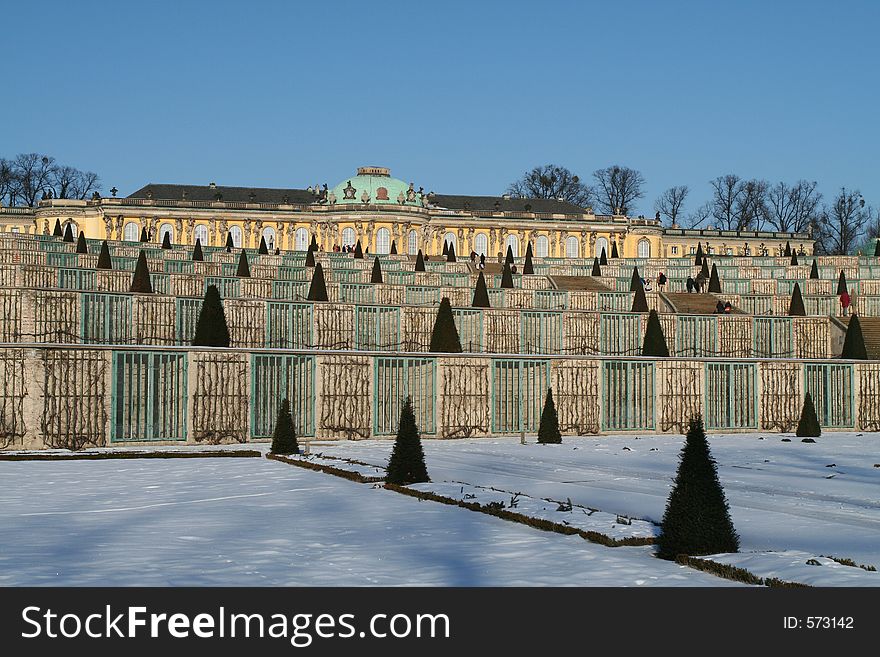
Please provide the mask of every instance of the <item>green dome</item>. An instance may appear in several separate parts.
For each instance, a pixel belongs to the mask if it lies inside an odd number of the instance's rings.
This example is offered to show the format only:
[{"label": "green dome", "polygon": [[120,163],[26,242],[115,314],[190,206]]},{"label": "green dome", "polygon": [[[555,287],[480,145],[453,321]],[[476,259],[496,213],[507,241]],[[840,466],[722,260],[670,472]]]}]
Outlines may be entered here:
[{"label": "green dome", "polygon": [[342,204],[346,203],[351,204],[355,203],[386,204],[404,205],[420,207],[424,205],[418,190],[413,188],[412,184],[390,176],[390,170],[383,167],[359,167],[356,176],[345,179],[330,190],[328,197],[331,203]]}]

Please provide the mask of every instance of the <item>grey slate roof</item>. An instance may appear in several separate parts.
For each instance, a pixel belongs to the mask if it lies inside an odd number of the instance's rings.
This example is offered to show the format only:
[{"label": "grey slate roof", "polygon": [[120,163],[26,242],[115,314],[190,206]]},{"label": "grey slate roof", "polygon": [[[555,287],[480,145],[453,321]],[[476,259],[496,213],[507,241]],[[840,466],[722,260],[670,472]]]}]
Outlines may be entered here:
[{"label": "grey slate roof", "polygon": [[156,200],[182,200],[186,191],[186,200],[193,201],[206,202],[218,200],[215,195],[220,194],[222,202],[231,202],[280,204],[284,202],[284,196],[288,197],[288,203],[296,205],[315,203],[316,197],[305,189],[252,188],[248,187],[217,186],[213,189],[207,185],[154,184],[150,183],[128,196],[128,198],[148,199],[148,192],[152,190],[152,198]]},{"label": "grey slate roof", "polygon": [[584,209],[570,203],[553,199],[511,198],[506,199],[500,196],[469,196],[436,194],[429,198],[429,203],[440,207],[459,210],[482,211],[522,212],[572,214],[585,214]]}]

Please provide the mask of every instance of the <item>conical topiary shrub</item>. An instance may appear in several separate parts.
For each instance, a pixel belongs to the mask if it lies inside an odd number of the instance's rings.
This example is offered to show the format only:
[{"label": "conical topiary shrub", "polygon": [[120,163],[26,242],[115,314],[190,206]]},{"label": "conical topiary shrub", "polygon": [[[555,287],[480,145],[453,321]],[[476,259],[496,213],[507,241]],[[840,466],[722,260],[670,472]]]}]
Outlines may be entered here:
[{"label": "conical topiary shrub", "polygon": [[524,275],[533,275],[534,273],[533,261],[532,260],[533,257],[531,243],[530,241],[527,246],[523,268],[522,273]]},{"label": "conical topiary shrub", "polygon": [[355,246],[354,255],[353,257],[356,259],[363,259],[364,257],[363,251],[361,245],[360,240],[358,240]]},{"label": "conical topiary shrub", "polygon": [[208,285],[198,318],[192,343],[195,346],[230,347],[230,335],[221,298],[218,289],[215,285]]},{"label": "conical topiary shrub", "polygon": [[657,311],[652,309],[649,314],[646,330],[643,343],[642,356],[663,357],[669,357],[669,352]]},{"label": "conical topiary shrub", "polygon": [[639,280],[639,284],[634,294],[633,303],[631,311],[634,312],[649,312],[649,309],[644,288]]},{"label": "conical topiary shrub", "polygon": [[291,413],[289,400],[286,397],[281,403],[273,432],[271,451],[274,454],[283,455],[298,454],[300,451],[296,437]]},{"label": "conical topiary shrub", "polygon": [[233,239],[231,233],[227,233],[226,243],[225,245],[227,253],[230,253],[234,245]]},{"label": "conical topiary shrub", "polygon": [[108,244],[107,240],[103,240],[97,263],[97,269],[104,269],[108,270],[112,269],[112,263]]},{"label": "conical topiary shrub", "polygon": [[639,287],[643,287],[642,281],[637,267],[638,266],[634,267],[631,279],[629,291],[636,291]]},{"label": "conical topiary shrub", "polygon": [[314,251],[309,247],[305,260],[305,267],[312,268],[316,266],[316,263],[314,255]]},{"label": "conical topiary shrub", "polygon": [[684,447],[681,452],[678,470],[667,504],[661,526],[661,534],[657,540],[657,557],[673,560],[679,555],[697,556],[710,554],[738,552],[739,540],[730,518],[728,505],[717,474],[716,464],[711,455],[701,419],[699,416],[691,420]]},{"label": "conical topiary shrub", "polygon": [[552,394],[552,389],[548,388],[540,419],[537,441],[542,444],[562,444],[562,439],[559,427],[558,417]]},{"label": "conical topiary shrub", "polygon": [[445,240],[444,239],[441,255],[443,256],[447,256],[449,251],[449,242]]},{"label": "conical topiary shrub", "polygon": [[137,293],[153,293],[149,270],[147,264],[145,252],[141,249],[138,259],[130,288],[130,292]]},{"label": "conical topiary shrub", "polygon": [[73,230],[72,229],[72,224],[68,223],[65,228],[63,238],[63,242],[74,242]]},{"label": "conical topiary shrub", "polygon": [[721,293],[722,291],[720,281],[717,270],[716,264],[713,263],[709,280],[708,288],[708,292],[713,293]]},{"label": "conical topiary shrub", "polygon": [[600,265],[605,266],[608,264],[608,260],[605,247],[603,247],[600,253],[599,260]]},{"label": "conical topiary shrub", "polygon": [[788,312],[788,316],[806,316],[805,307],[798,281],[795,282]]},{"label": "conical topiary shrub", "polygon": [[505,263],[509,265],[513,265],[515,261],[514,262],[514,257],[512,251],[512,246],[508,243],[505,259]]},{"label": "conical topiary shrub", "polygon": [[812,265],[810,273],[809,278],[814,280],[819,279],[819,274],[818,269],[817,262],[814,258]]},{"label": "conical topiary shrub", "polygon": [[808,391],[805,396],[803,405],[796,432],[797,437],[811,437],[813,438],[821,436],[821,429],[811,395]]},{"label": "conical topiary shrub", "polygon": [[484,275],[482,271],[480,271],[478,276],[472,301],[472,307],[476,307],[487,308],[491,307]]},{"label": "conical topiary shrub", "polygon": [[846,279],[845,274],[841,269],[838,281],[837,289],[836,293],[838,296],[843,294],[844,292],[848,292]]},{"label": "conical topiary shrub", "polygon": [[462,348],[459,335],[456,327],[450,302],[448,297],[443,297],[439,306],[432,332],[429,351],[437,353],[462,353]]},{"label": "conical topiary shrub", "polygon": [[711,275],[710,271],[708,267],[708,260],[704,256],[700,273],[702,273],[706,280],[708,281]]},{"label": "conical topiary shrub", "polygon": [[698,243],[698,246],[696,250],[695,257],[695,263],[694,261],[695,266],[699,266],[703,265],[704,256],[704,252],[703,252],[701,243]]},{"label": "conical topiary shrub", "polygon": [[618,259],[619,257],[619,253],[616,241],[613,241],[611,247],[611,251],[610,255],[612,259]]},{"label": "conical topiary shrub", "polygon": [[383,283],[383,278],[382,271],[380,263],[378,256],[374,257],[374,263],[372,268],[371,277],[371,283],[378,284]]},{"label": "conical topiary shrub", "polygon": [[149,242],[149,237],[145,225],[142,229],[140,237],[140,242],[145,243]]},{"label": "conical topiary shrub", "polygon": [[858,316],[853,314],[850,318],[845,337],[842,351],[841,358],[852,360],[867,360],[868,358],[863,334]]},{"label": "conical topiary shrub", "polygon": [[311,238],[310,246],[309,248],[313,251],[318,253],[319,249],[316,239],[315,235],[313,234]]},{"label": "conical topiary shrub", "polygon": [[242,249],[240,256],[236,273],[236,276],[241,277],[250,277],[251,275],[247,256],[246,251]]},{"label": "conical topiary shrub", "polygon": [[426,271],[424,259],[421,249],[419,249],[416,258],[414,272],[424,272]]},{"label": "conical topiary shrub", "polygon": [[326,286],[321,263],[317,263],[315,266],[312,278],[307,296],[307,300],[312,301],[328,301]]},{"label": "conical topiary shrub", "polygon": [[77,240],[76,253],[81,254],[88,254],[88,249],[86,239],[83,231],[81,230],[78,235]]},{"label": "conical topiary shrub", "polygon": [[601,277],[601,270],[598,258],[594,257],[591,274],[591,276],[596,277]]},{"label": "conical topiary shrub", "polygon": [[390,255],[397,255],[398,253],[396,245],[396,241],[392,240],[390,250]]},{"label": "conical topiary shrub", "polygon": [[784,256],[789,258],[792,254],[792,250],[790,246],[790,244],[787,240],[784,251]]},{"label": "conical topiary shrub", "polygon": [[447,262],[452,263],[456,263],[456,258],[455,247],[454,243],[450,243],[447,253]]},{"label": "conical topiary shrub", "polygon": [[263,255],[268,255],[268,250],[264,235],[262,235],[260,241],[258,249],[258,254]]},{"label": "conical topiary shrub", "polygon": [[798,260],[797,255],[794,251],[791,255],[790,266],[798,266],[799,264]]},{"label": "conical topiary shrub", "polygon": [[398,429],[395,441],[386,471],[386,482],[399,485],[406,485],[430,481],[425,464],[424,454],[418,429],[414,415],[411,398],[407,397],[401,410]]},{"label": "conical topiary shrub", "polygon": [[195,244],[192,256],[192,261],[196,261],[200,262],[204,261],[204,256],[201,243],[200,238],[197,238]]},{"label": "conical topiary shrub", "polygon": [[59,219],[57,218],[54,226],[53,235],[55,237],[63,237],[64,233]]},{"label": "conical topiary shrub", "polygon": [[876,257],[880,257],[880,238],[878,238],[875,243],[875,247],[874,256]]},{"label": "conical topiary shrub", "polygon": [[171,249],[172,247],[170,236],[170,231],[166,231],[163,236],[161,247],[163,249]]},{"label": "conical topiary shrub", "polygon": [[514,288],[514,286],[510,264],[505,262],[503,267],[501,283],[500,288]]}]

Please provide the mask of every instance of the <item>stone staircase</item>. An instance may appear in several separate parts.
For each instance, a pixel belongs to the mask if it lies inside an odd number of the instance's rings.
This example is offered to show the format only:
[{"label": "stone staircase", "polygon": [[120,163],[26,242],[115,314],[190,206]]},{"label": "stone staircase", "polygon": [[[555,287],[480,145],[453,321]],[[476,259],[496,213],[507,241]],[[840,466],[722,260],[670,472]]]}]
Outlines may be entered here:
[{"label": "stone staircase", "polygon": [[[868,356],[872,359],[880,359],[880,317],[867,317],[859,315],[859,319]],[[836,317],[843,325],[848,326],[851,316]]]},{"label": "stone staircase", "polygon": [[600,278],[588,276],[549,276],[550,280],[555,287],[560,290],[585,291],[607,292],[612,290],[602,282]]},{"label": "stone staircase", "polygon": [[[666,303],[669,312],[683,314],[714,314],[719,300],[723,303],[727,301],[722,295],[718,295],[707,293],[667,292],[660,295]],[[734,307],[732,311],[734,313],[741,314],[741,312]]]}]

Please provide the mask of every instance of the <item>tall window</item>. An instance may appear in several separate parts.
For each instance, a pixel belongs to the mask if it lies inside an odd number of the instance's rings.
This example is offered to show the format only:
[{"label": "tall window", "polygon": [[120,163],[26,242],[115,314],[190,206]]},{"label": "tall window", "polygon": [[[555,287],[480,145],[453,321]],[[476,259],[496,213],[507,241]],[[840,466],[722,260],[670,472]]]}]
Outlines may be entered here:
[{"label": "tall window", "polygon": [[457,251],[457,246],[456,235],[452,232],[447,232],[444,238],[444,241],[447,247],[451,245],[456,247]]},{"label": "tall window", "polygon": [[159,234],[159,239],[160,243],[164,242],[164,237],[166,233],[169,234],[169,239],[173,244],[174,240],[174,228],[171,224],[167,223],[163,223],[160,227]]},{"label": "tall window", "polygon": [[229,234],[231,235],[234,248],[241,248],[242,244],[242,231],[240,227],[236,226],[232,226],[229,230]]},{"label": "tall window", "polygon": [[637,252],[639,258],[649,258],[651,253],[650,243],[647,239],[643,239],[638,242]]},{"label": "tall window", "polygon": [[579,255],[579,246],[578,239],[573,236],[569,236],[566,241],[566,258],[577,258]]},{"label": "tall window", "polygon": [[376,234],[376,254],[388,254],[390,251],[390,243],[391,235],[389,230],[383,227],[378,230]]},{"label": "tall window", "polygon": [[411,255],[417,255],[418,249],[418,232],[415,230],[411,230],[408,235],[408,253]]},{"label": "tall window", "polygon": [[543,235],[539,235],[536,240],[536,244],[535,255],[538,257],[545,258],[549,256],[549,239]]},{"label": "tall window", "polygon": [[611,255],[608,244],[608,240],[604,237],[600,237],[596,240],[595,247],[595,257],[600,257],[604,248],[607,257],[610,257]]},{"label": "tall window", "polygon": [[484,233],[480,233],[475,236],[474,245],[474,251],[479,255],[488,255],[488,236]]},{"label": "tall window", "polygon": [[276,232],[274,228],[270,227],[265,227],[262,232],[262,236],[266,243],[268,249],[271,253],[276,247]]},{"label": "tall window", "polygon": [[301,227],[296,229],[295,234],[295,243],[294,247],[296,251],[307,251],[310,243],[308,229]]},{"label": "tall window", "polygon": [[354,246],[356,242],[356,234],[353,228],[349,227],[342,230],[342,246]]},{"label": "tall window", "polygon": [[198,239],[203,247],[208,245],[208,226],[200,224],[195,226],[194,233],[194,240]]},{"label": "tall window", "polygon": [[507,247],[511,247],[510,248],[514,257],[518,257],[519,243],[518,237],[513,234],[509,234],[505,242],[504,255],[506,255]]},{"label": "tall window", "polygon": [[136,222],[128,222],[124,225],[123,232],[123,239],[127,241],[137,242],[140,238],[140,228]]}]

